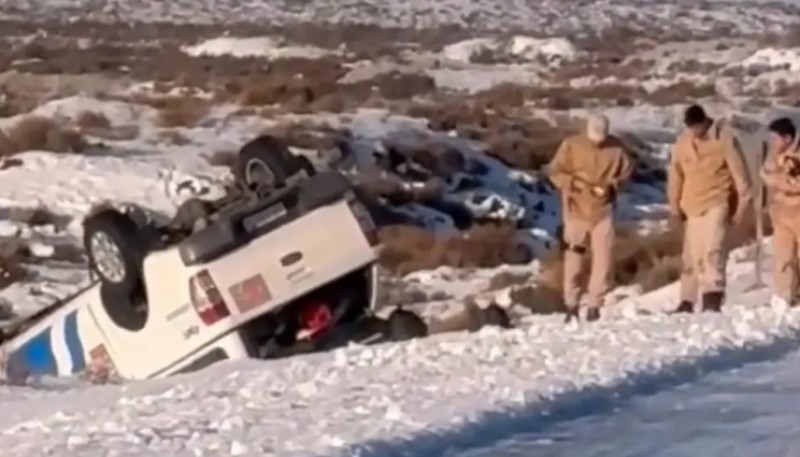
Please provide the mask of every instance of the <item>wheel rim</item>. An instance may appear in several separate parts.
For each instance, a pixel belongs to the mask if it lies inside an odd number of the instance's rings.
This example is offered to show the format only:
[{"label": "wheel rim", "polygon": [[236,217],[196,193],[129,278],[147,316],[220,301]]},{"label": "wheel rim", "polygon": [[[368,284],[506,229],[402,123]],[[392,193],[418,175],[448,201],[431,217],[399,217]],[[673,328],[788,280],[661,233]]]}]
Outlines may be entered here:
[{"label": "wheel rim", "polygon": [[272,185],[275,181],[275,175],[267,165],[262,161],[257,159],[253,159],[248,161],[245,168],[245,183],[248,187],[264,185]]},{"label": "wheel rim", "polygon": [[116,283],[122,282],[125,278],[126,270],[122,255],[118,247],[108,235],[102,232],[94,233],[90,242],[90,246],[92,257],[99,274],[109,281]]}]

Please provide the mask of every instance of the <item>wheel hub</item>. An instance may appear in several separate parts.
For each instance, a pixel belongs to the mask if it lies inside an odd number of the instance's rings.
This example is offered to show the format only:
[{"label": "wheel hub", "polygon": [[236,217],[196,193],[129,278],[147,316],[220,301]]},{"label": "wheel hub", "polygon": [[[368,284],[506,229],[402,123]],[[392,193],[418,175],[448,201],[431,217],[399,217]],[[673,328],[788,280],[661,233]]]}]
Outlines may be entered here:
[{"label": "wheel hub", "polygon": [[90,242],[90,247],[93,260],[99,273],[107,280],[115,283],[119,283],[123,281],[126,273],[124,261],[121,253],[118,247],[108,235],[102,232],[99,232],[92,235]]},{"label": "wheel hub", "polygon": [[245,169],[245,182],[250,187],[258,187],[266,185],[274,185],[276,178],[274,174],[266,164],[260,160],[253,159],[247,162]]}]

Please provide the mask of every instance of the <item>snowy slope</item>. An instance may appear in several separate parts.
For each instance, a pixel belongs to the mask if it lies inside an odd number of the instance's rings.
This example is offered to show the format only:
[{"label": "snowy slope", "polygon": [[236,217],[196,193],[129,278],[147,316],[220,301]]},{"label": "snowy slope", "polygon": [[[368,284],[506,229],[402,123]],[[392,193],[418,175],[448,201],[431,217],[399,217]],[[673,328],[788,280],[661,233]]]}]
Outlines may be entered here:
[{"label": "snowy slope", "polygon": [[[422,341],[366,348],[350,347],[338,351],[270,362],[246,361],[223,364],[199,373],[162,380],[115,386],[64,385],[45,380],[39,387],[5,387],[0,390],[0,405],[5,413],[0,418],[0,443],[4,456],[78,455],[87,457],[104,455],[137,456],[322,455],[440,455],[447,449],[463,449],[481,445],[535,423],[546,424],[569,418],[590,402],[614,395],[625,397],[640,391],[661,388],[692,377],[697,369],[722,369],[797,345],[800,313],[776,311],[764,305],[766,290],[744,291],[751,282],[752,263],[740,252],[731,264],[731,306],[721,315],[669,317],[659,312],[676,300],[675,285],[623,305],[598,325],[564,326],[559,317],[533,317],[524,328],[505,332],[483,330],[479,335],[453,334]],[[628,313],[632,306],[655,314]]]}]

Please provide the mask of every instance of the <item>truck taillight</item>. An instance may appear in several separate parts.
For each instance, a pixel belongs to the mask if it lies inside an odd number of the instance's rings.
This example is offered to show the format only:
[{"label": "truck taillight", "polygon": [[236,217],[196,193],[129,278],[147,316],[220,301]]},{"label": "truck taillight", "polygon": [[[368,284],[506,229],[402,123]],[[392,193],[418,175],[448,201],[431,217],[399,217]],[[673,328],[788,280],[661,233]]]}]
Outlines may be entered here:
[{"label": "truck taillight", "polygon": [[230,311],[221,294],[207,270],[203,270],[190,278],[189,283],[189,289],[192,305],[204,324],[210,325],[230,315]]},{"label": "truck taillight", "polygon": [[379,241],[376,227],[372,218],[365,206],[354,198],[348,199],[350,208],[367,240],[370,246],[375,246],[379,244]]}]

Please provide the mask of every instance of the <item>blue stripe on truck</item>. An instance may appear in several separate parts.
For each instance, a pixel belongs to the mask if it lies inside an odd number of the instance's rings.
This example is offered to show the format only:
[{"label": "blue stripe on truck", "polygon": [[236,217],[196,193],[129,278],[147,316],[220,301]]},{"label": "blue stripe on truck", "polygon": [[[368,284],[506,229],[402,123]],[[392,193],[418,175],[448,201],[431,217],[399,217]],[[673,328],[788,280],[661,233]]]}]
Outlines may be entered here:
[{"label": "blue stripe on truck", "polygon": [[64,320],[64,329],[65,339],[72,363],[72,373],[74,374],[82,371],[86,368],[84,348],[78,332],[77,319],[77,310],[67,314]]},{"label": "blue stripe on truck", "polygon": [[27,341],[12,354],[10,362],[22,364],[28,373],[34,375],[57,375],[57,367],[51,344],[51,336],[50,327]]}]

